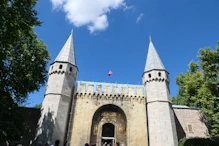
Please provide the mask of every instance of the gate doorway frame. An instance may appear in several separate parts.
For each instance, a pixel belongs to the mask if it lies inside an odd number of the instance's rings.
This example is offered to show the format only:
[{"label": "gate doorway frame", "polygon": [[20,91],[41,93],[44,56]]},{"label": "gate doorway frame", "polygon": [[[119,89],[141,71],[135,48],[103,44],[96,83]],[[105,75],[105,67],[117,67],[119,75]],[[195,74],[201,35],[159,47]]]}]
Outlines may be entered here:
[{"label": "gate doorway frame", "polygon": [[[112,104],[106,104],[101,106],[100,106],[96,111],[93,116],[92,121],[90,132],[90,143],[92,144],[96,144],[96,146],[102,146],[102,129],[104,124],[109,123],[113,124],[115,128],[114,131],[115,132],[114,137],[114,139],[113,146],[115,141],[116,144],[117,140],[118,142],[117,135],[119,139],[119,137],[118,132],[121,131],[121,128],[116,126],[121,126],[116,122],[118,122],[116,118],[111,118],[107,117],[105,118],[101,118],[99,122],[95,125],[94,123],[94,119],[95,119],[100,116],[101,116],[101,113],[108,112],[114,112],[121,114],[118,116],[121,116],[120,119],[123,119],[124,123],[123,125],[124,125],[123,129],[125,133],[124,134],[123,133],[124,137],[123,143],[127,145],[128,142],[127,137],[128,137],[127,135],[128,131],[127,127],[128,123],[126,115],[124,112],[124,110],[120,107],[116,105]],[[96,140],[91,140],[92,137],[93,135]]]},{"label": "gate doorway frame", "polygon": [[[101,146],[102,146],[102,140],[111,140],[111,142],[112,146],[114,146],[114,143],[116,143],[116,123],[108,122],[106,122],[102,124],[101,127],[101,137],[100,142]],[[112,137],[103,137],[103,128],[105,124],[112,124],[114,127],[114,136]]]},{"label": "gate doorway frame", "polygon": [[[112,146],[114,146],[114,144],[116,141],[114,137],[102,137],[101,139],[101,143],[103,139],[104,140],[111,140]],[[102,145],[102,143],[100,144]]]}]

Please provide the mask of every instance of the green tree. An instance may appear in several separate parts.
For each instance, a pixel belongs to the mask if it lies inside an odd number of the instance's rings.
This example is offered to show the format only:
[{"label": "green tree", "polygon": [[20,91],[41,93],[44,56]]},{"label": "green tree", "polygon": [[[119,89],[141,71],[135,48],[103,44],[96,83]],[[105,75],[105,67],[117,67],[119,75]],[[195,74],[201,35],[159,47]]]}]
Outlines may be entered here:
[{"label": "green tree", "polygon": [[22,104],[27,100],[28,94],[36,90],[39,90],[41,86],[45,84],[47,76],[46,66],[50,58],[49,54],[43,41],[39,40],[34,30],[34,26],[40,26],[41,22],[37,19],[37,12],[34,8],[37,3],[37,0],[1,0],[0,5],[0,71],[0,100],[1,104],[0,109],[0,142],[7,140],[11,140],[22,134],[23,125],[21,113],[18,112],[18,106]]},{"label": "green tree", "polygon": [[192,62],[189,64],[189,69],[185,74],[181,73],[176,79],[177,84],[179,85],[179,89],[177,97],[173,99],[174,103],[175,104],[179,102],[182,104],[190,106],[196,106],[201,108],[204,115],[203,119],[205,123],[206,123],[210,130],[210,135],[215,135],[219,134],[219,41],[218,44],[215,50],[213,50],[209,47],[203,48],[205,49],[200,49],[198,55],[199,62],[198,63]]},{"label": "green tree", "polygon": [[172,104],[175,105],[185,105],[185,102],[183,97],[178,94],[176,97],[172,97]]},{"label": "green tree", "polygon": [[42,106],[42,104],[36,104],[36,105],[32,107],[37,108],[39,108],[39,110]]}]

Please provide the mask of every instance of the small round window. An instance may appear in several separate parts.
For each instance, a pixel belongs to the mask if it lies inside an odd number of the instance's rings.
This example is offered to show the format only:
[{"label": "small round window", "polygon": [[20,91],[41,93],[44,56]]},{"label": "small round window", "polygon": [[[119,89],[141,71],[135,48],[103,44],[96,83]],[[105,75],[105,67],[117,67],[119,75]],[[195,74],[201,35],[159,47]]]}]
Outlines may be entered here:
[{"label": "small round window", "polygon": [[60,64],[59,69],[62,69],[63,66],[61,65]]}]

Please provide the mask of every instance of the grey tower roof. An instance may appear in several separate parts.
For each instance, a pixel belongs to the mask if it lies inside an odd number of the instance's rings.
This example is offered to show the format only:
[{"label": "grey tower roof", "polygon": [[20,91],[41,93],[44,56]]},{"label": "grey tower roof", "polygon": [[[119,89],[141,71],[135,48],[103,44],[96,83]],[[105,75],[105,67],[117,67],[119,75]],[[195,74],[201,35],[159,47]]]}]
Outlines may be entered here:
[{"label": "grey tower roof", "polygon": [[145,68],[144,72],[145,70],[145,72],[148,71],[155,69],[164,69],[165,71],[165,68],[155,48],[152,42],[151,36],[149,39],[150,40],[149,45],[147,57]]},{"label": "grey tower roof", "polygon": [[66,62],[70,63],[74,65],[76,65],[75,56],[74,48],[73,39],[73,31],[72,29],[71,33],[66,42],[59,53],[55,60],[56,61]]}]

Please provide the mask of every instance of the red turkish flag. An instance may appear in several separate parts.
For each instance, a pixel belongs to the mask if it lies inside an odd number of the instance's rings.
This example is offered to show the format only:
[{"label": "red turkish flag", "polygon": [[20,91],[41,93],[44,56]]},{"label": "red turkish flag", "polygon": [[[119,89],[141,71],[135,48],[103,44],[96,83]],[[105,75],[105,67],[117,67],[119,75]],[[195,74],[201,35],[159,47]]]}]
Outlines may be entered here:
[{"label": "red turkish flag", "polygon": [[110,70],[108,74],[108,76],[111,76],[112,75],[112,71]]}]

